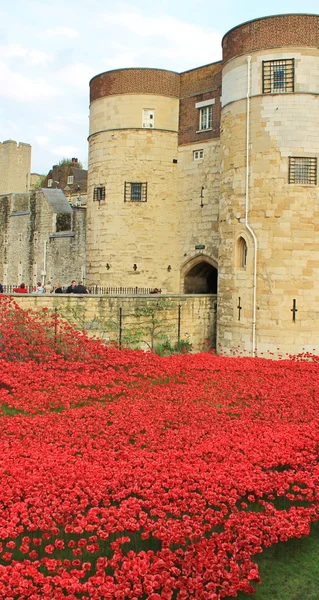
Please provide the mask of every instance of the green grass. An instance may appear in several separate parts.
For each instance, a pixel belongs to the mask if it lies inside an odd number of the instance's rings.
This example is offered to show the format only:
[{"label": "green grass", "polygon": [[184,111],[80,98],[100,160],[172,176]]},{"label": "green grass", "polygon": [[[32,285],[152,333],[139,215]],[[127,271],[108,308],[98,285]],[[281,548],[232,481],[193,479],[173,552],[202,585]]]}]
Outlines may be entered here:
[{"label": "green grass", "polygon": [[267,549],[261,554],[256,556],[255,560],[258,564],[262,583],[258,585],[254,596],[239,592],[237,599],[242,600],[319,600],[319,522],[312,524],[310,536],[299,539],[292,539],[285,543],[279,543]]}]

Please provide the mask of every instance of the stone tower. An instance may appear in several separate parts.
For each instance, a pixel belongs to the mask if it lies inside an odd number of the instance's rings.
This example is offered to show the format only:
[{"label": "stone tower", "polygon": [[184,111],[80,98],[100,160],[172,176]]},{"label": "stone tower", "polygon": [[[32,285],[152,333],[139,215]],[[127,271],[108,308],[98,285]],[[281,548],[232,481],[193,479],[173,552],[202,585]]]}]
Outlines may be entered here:
[{"label": "stone tower", "polygon": [[31,145],[26,143],[18,142],[11,140],[7,140],[0,144],[0,195],[13,192],[28,192],[30,188],[31,154]]},{"label": "stone tower", "polygon": [[319,350],[319,196],[317,175],[319,148],[319,15],[281,15],[255,20],[235,27],[223,37],[223,54],[221,130],[221,189],[219,213],[220,225],[218,321],[218,342],[226,350],[237,348],[244,352],[258,355],[267,350],[276,352],[278,347],[285,353]]},{"label": "stone tower", "polygon": [[179,108],[179,73],[155,69],[125,69],[103,73],[93,78],[90,83],[90,115],[89,160],[87,216],[87,284],[130,287],[155,287],[171,291],[177,287],[178,272],[171,273],[168,267],[177,254],[178,238],[177,234],[178,216],[176,208],[177,180],[177,155]]}]

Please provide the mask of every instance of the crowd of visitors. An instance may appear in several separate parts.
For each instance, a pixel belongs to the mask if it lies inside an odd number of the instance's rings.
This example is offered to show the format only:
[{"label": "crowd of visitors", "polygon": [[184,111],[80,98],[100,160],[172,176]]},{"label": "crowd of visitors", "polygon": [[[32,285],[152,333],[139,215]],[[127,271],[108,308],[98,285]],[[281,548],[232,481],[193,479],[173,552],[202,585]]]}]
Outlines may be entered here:
[{"label": "crowd of visitors", "polygon": [[[86,287],[82,281],[76,282],[78,281],[73,280],[69,286],[62,287],[60,283],[56,283],[53,285],[50,280],[44,286],[41,282],[37,282],[36,286],[33,287],[31,293],[39,294],[58,293],[62,294],[64,293],[87,294],[91,291]],[[12,291],[17,294],[28,293],[29,291],[24,282],[16,287],[14,287]],[[4,291],[3,285],[0,282],[0,293],[3,293]]]}]

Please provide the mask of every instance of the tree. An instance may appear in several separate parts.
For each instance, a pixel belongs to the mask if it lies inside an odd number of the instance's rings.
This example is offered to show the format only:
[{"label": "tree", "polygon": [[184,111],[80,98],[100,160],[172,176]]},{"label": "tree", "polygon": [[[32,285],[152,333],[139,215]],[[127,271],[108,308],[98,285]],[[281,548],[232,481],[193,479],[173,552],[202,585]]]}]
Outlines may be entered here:
[{"label": "tree", "polygon": [[72,159],[66,158],[65,157],[61,159],[58,164],[59,167],[70,166],[74,166],[76,165],[79,169],[83,169],[83,164],[79,161],[76,163],[72,162]]}]

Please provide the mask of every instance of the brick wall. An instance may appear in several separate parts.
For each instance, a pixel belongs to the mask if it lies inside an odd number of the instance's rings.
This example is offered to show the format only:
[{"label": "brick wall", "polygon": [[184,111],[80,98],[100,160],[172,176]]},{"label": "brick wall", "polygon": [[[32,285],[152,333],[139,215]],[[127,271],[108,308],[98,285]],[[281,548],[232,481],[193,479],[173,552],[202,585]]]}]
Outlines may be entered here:
[{"label": "brick wall", "polygon": [[102,97],[113,95],[118,95],[130,93],[163,95],[178,98],[180,89],[180,74],[170,71],[156,69],[141,68],[137,69],[123,69],[106,72],[96,76],[90,81],[90,102]]},{"label": "brick wall", "polygon": [[245,23],[234,28],[224,35],[222,42],[223,54],[223,59],[224,63],[228,61],[232,58],[239,55],[261,49],[290,46],[309,47],[319,48],[319,15],[291,14],[289,15],[281,15],[259,19]]},{"label": "brick wall", "polygon": [[[218,62],[186,72],[181,74],[181,93],[179,123],[179,144],[188,144],[194,142],[202,143],[204,141],[219,137],[220,133],[220,110],[221,82],[221,75],[222,63]],[[215,102],[213,106],[213,126],[212,130],[198,133],[199,125],[199,110],[195,107],[195,103],[214,98]]]}]

